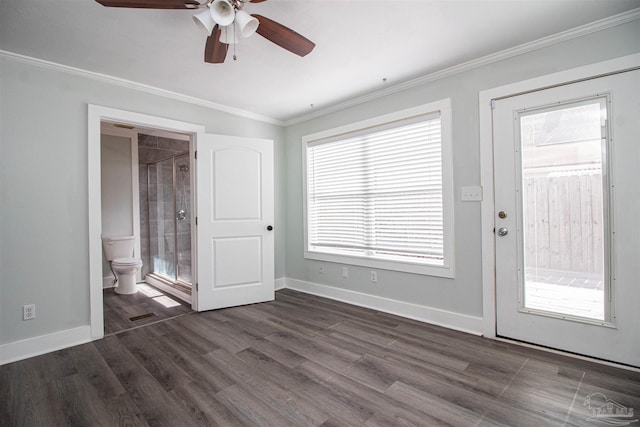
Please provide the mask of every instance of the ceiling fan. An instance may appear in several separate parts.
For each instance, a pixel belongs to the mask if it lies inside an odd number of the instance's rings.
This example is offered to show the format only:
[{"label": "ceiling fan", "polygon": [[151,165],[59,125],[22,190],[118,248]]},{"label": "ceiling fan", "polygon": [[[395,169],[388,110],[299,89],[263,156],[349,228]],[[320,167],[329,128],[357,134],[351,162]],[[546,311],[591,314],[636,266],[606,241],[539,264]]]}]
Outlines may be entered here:
[{"label": "ceiling fan", "polygon": [[209,63],[223,63],[226,58],[229,45],[238,43],[241,38],[246,38],[256,32],[268,40],[289,51],[302,57],[314,50],[315,44],[303,36],[281,24],[258,14],[250,15],[242,9],[246,3],[260,3],[267,0],[207,0],[202,3],[195,0],[95,0],[106,7],[162,9],[204,9],[192,17],[196,24],[208,34],[205,47],[204,60]]}]

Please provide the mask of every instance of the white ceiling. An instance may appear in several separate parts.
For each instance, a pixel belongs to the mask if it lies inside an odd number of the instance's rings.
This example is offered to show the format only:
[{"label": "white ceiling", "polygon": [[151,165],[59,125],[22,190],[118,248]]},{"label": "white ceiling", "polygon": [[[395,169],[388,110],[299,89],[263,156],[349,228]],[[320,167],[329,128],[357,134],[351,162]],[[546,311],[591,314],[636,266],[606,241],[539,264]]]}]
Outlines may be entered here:
[{"label": "white ceiling", "polygon": [[195,11],[106,8],[92,0],[0,0],[0,49],[11,52],[132,81],[285,121],[452,66],[640,7],[640,0],[341,0],[271,0],[245,6],[247,12],[260,14],[277,21],[302,34],[316,43],[315,50],[303,59],[282,49],[256,34],[236,47],[237,61],[233,61],[231,48],[225,64],[207,64],[202,61],[206,37],[191,19]]}]

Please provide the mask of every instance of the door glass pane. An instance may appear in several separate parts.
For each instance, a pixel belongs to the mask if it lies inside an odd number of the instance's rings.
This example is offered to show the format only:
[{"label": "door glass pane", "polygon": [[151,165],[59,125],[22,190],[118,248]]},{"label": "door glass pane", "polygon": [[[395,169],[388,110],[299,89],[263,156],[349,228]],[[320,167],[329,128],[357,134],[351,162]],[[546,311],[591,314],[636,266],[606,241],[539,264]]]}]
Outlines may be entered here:
[{"label": "door glass pane", "polygon": [[174,216],[175,210],[173,188],[173,159],[169,159],[149,166],[149,178],[150,184],[149,188],[150,198],[149,208],[150,212],[151,246],[151,255],[153,266],[153,273],[163,276],[174,282],[176,273],[175,258],[175,234],[174,230],[175,224]]},{"label": "door glass pane", "polygon": [[606,217],[604,207],[603,165],[606,158],[606,145],[602,141],[603,116],[606,112],[604,100],[591,100],[587,102],[567,104],[548,109],[522,113],[519,118],[521,136],[522,196],[524,263],[524,308],[600,320],[605,320],[605,229]]}]

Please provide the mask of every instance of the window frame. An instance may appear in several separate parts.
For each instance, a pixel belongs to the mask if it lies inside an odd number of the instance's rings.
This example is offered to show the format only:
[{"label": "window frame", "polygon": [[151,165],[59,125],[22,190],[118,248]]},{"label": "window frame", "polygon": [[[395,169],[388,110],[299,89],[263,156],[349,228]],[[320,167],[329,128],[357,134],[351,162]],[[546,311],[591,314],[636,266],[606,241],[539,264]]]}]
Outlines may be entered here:
[{"label": "window frame", "polygon": [[[447,98],[441,100],[364,120],[338,127],[303,136],[301,143],[302,148],[303,200],[303,233],[304,259],[329,262],[425,275],[449,278],[455,278],[454,262],[454,198],[453,174],[451,100]],[[316,140],[336,138],[344,134],[352,134],[362,132],[369,128],[383,126],[397,121],[400,127],[403,120],[410,120],[412,117],[439,113],[441,122],[442,184],[443,210],[443,265],[433,265],[392,260],[384,260],[355,255],[335,254],[310,250],[308,236],[309,232],[308,215],[308,208],[307,147]]]}]

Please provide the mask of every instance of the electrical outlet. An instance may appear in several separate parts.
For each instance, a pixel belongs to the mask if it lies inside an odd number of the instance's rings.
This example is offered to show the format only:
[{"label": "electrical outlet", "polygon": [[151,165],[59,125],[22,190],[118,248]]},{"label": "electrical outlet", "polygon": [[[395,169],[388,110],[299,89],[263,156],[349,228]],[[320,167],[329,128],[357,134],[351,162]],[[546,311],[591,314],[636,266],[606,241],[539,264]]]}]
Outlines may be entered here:
[{"label": "electrical outlet", "polygon": [[377,272],[372,270],[370,273],[370,278],[371,282],[377,282]]},{"label": "electrical outlet", "polygon": [[349,277],[349,272],[348,267],[343,267],[342,274],[343,277],[345,278]]},{"label": "electrical outlet", "polygon": [[321,264],[320,263],[318,271],[320,275],[321,274],[324,274],[324,266],[325,265]]},{"label": "electrical outlet", "polygon": [[30,304],[28,305],[24,305],[23,308],[23,320],[28,320],[37,318],[36,317],[36,309],[35,304]]}]

